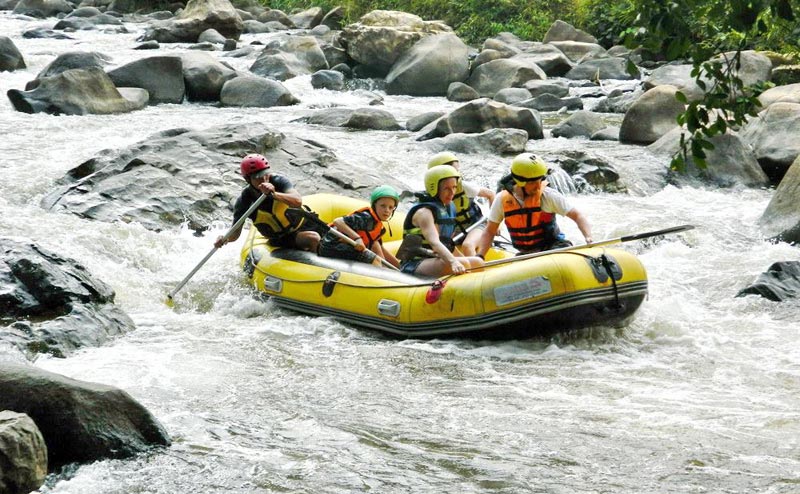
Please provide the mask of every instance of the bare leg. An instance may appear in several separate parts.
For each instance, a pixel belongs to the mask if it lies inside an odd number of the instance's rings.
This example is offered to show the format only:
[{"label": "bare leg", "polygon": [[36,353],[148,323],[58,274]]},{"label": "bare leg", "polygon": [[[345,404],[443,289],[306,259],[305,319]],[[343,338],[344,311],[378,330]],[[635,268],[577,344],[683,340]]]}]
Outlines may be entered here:
[{"label": "bare leg", "polygon": [[305,231],[297,234],[295,239],[295,243],[298,249],[307,251],[316,252],[320,241],[320,235],[313,231]]}]

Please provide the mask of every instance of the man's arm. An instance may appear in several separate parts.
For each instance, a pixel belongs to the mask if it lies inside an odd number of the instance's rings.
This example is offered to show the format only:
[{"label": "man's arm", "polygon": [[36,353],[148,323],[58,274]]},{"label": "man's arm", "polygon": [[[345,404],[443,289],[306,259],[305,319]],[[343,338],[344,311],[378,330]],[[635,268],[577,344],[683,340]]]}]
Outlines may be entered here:
[{"label": "man's arm", "polygon": [[573,208],[568,212],[566,216],[575,222],[585,239],[586,243],[592,243],[593,239],[592,236],[591,227],[588,220],[584,214],[579,210],[577,208]]}]

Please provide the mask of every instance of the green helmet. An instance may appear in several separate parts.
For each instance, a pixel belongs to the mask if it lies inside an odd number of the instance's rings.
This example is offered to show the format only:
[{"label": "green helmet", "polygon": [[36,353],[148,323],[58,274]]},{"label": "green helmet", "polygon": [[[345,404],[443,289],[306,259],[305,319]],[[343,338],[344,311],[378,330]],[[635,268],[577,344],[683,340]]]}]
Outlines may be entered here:
[{"label": "green helmet", "polygon": [[375,188],[372,192],[370,196],[370,205],[373,209],[376,202],[380,199],[385,197],[389,197],[395,200],[396,205],[399,204],[400,199],[399,194],[392,186],[386,185],[382,185]]},{"label": "green helmet", "polygon": [[511,174],[516,184],[521,186],[530,181],[543,178],[549,173],[549,169],[545,162],[535,155],[531,153],[523,153],[514,158],[511,165]]},{"label": "green helmet", "polygon": [[448,151],[444,151],[436,154],[430,160],[428,164],[429,169],[435,166],[444,165],[449,164],[455,161],[459,161],[458,157],[453,153]]},{"label": "green helmet", "polygon": [[453,166],[447,165],[439,165],[428,169],[424,177],[424,183],[426,192],[433,197],[437,197],[439,182],[444,179],[456,177],[460,187],[461,175]]}]

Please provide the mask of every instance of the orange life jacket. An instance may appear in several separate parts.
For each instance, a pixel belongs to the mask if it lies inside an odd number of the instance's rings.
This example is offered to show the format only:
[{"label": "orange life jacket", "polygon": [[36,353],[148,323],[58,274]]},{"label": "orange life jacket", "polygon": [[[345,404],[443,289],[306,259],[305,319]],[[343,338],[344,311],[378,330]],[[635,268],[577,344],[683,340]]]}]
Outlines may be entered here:
[{"label": "orange life jacket", "polygon": [[555,219],[555,214],[541,211],[541,196],[529,196],[525,198],[524,204],[520,205],[511,192],[504,190],[500,194],[504,212],[504,220],[509,232],[513,247],[522,252],[530,252],[540,250],[548,244],[556,240],[559,231]]},{"label": "orange life jacket", "polygon": [[367,211],[374,221],[374,225],[373,229],[369,231],[363,230],[355,230],[356,232],[361,238],[368,249],[371,249],[375,242],[381,239],[382,236],[386,231],[381,220],[370,207],[365,207],[355,211],[351,215],[361,214]]}]

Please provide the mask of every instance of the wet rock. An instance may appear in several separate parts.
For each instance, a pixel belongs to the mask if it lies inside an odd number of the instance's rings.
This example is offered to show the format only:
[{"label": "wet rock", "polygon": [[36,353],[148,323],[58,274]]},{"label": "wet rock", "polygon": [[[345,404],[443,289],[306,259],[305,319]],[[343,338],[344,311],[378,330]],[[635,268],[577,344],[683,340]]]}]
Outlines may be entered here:
[{"label": "wet rock", "polygon": [[[698,169],[693,162],[688,164],[686,173],[670,173],[670,182],[677,184],[691,184],[692,180],[698,179],[707,184],[712,184],[718,187],[733,187],[737,186],[752,187],[765,187],[769,185],[769,179],[759,165],[751,148],[744,144],[740,136],[731,133],[712,137],[709,141],[714,145],[714,149],[706,151],[706,158],[708,165],[705,169]],[[675,128],[647,148],[654,153],[672,157],[679,150],[682,128]]]},{"label": "wet rock", "polygon": [[469,56],[472,49],[453,33],[447,33],[425,37],[410,48],[398,59],[386,77],[386,89],[389,94],[405,94],[415,96],[445,96],[451,82],[464,82],[470,74],[469,63]]},{"label": "wet rock", "polygon": [[222,88],[226,82],[238,76],[237,72],[227,64],[206,53],[187,52],[180,55],[183,69],[183,76],[186,87],[186,96],[189,101],[219,101]]},{"label": "wet rock", "polygon": [[796,83],[786,85],[773,87],[765,91],[759,95],[758,99],[764,109],[777,102],[796,103],[800,103],[800,83]]},{"label": "wet rock", "polygon": [[415,132],[420,130],[427,125],[436,120],[444,115],[444,112],[436,111],[431,112],[426,112],[422,114],[413,117],[409,119],[406,123],[406,129],[410,131]]},{"label": "wet rock", "polygon": [[311,75],[311,84],[314,89],[327,89],[337,91],[344,89],[344,74],[335,70],[320,70]]},{"label": "wet rock", "polygon": [[517,106],[534,109],[540,111],[558,111],[564,109],[567,111],[579,110],[583,108],[583,102],[581,98],[575,97],[560,98],[552,94],[546,93],[539,96],[514,103]]},{"label": "wet rock", "polygon": [[300,102],[282,83],[274,80],[258,77],[246,76],[235,78],[226,82],[220,93],[220,102],[221,106],[246,107],[261,107],[265,108],[277,106],[288,106]]},{"label": "wet rock", "polygon": [[740,133],[743,141],[753,147],[757,160],[773,184],[780,183],[784,175],[800,153],[800,142],[797,138],[800,133],[800,103],[778,102],[772,104],[765,110],[759,113],[759,118],[753,118],[745,126]]},{"label": "wet rock", "polygon": [[254,74],[282,81],[301,75],[309,75],[319,70],[329,68],[326,57],[317,39],[311,36],[290,36],[286,35],[267,44],[250,69]]},{"label": "wet rock", "polygon": [[186,92],[182,61],[179,56],[168,55],[166,56],[157,56],[139,59],[109,71],[108,75],[117,87],[135,87],[147,90],[150,96],[149,104],[178,104],[182,102]]},{"label": "wet rock", "polygon": [[548,77],[536,63],[522,60],[504,59],[499,59],[485,63],[474,69],[466,83],[477,91],[481,97],[493,97],[500,89],[515,87],[520,87],[530,80],[544,80]]},{"label": "wet rock", "polygon": [[226,38],[238,40],[243,30],[243,22],[237,11],[228,0],[189,0],[185,8],[175,18],[162,21],[154,21],[152,27],[148,28],[138,41],[145,41],[154,40],[163,43],[197,42],[200,34],[208,29],[214,29]]},{"label": "wet rock", "polygon": [[47,450],[42,434],[28,415],[7,411],[0,411],[0,492],[8,494],[26,494],[37,489],[43,484],[47,471]]},{"label": "wet rock", "polygon": [[769,204],[759,220],[764,233],[775,239],[796,244],[800,243],[800,209],[798,205],[800,201],[800,156],[798,156],[781,181],[775,191]]},{"label": "wet rock", "polygon": [[88,463],[104,459],[122,459],[151,450],[155,447],[168,446],[171,442],[167,432],[151,413],[124,391],[111,386],[72,379],[34,367],[0,361],[0,408],[26,414],[35,422],[46,443],[50,470],[53,471],[69,463]]},{"label": "wet rock", "polygon": [[91,52],[73,51],[59,55],[39,72],[34,80],[26,84],[25,90],[32,90],[38,85],[37,81],[43,78],[55,76],[60,74],[67,70],[76,69],[102,68],[110,62],[109,57],[99,52]]},{"label": "wet rock", "polygon": [[331,108],[319,111],[303,120],[309,124],[351,128],[362,130],[381,130],[390,131],[402,129],[394,116],[389,112],[385,110],[374,108],[360,108],[356,109],[340,108]]},{"label": "wet rock", "polygon": [[12,71],[27,68],[23,57],[11,39],[6,36],[0,36],[0,72],[5,71]]},{"label": "wet rock", "polygon": [[657,87],[646,92],[634,102],[623,118],[620,131],[620,141],[626,143],[636,143],[649,144],[654,142],[671,130],[678,127],[677,116],[684,111],[684,104],[675,99],[676,87],[665,85]]},{"label": "wet rock", "polygon": [[424,21],[416,15],[395,11],[376,10],[366,14],[360,18],[358,22],[347,26],[342,31],[342,41],[349,56],[359,64],[364,65],[369,73],[373,73],[378,77],[384,77],[403,54],[421,39],[432,34],[436,34],[452,32],[451,28],[437,21]]},{"label": "wet rock", "polygon": [[64,356],[79,348],[102,345],[113,337],[131,331],[135,326],[128,316],[114,304],[114,291],[107,285],[91,276],[86,269],[75,261],[41,248],[35,244],[0,236],[0,315],[0,322],[7,326],[0,334],[0,339],[16,346],[24,352],[37,353],[49,353],[55,356]]},{"label": "wet rock", "polygon": [[67,0],[20,0],[11,12],[15,15],[25,15],[33,17],[42,18],[55,17],[59,14],[66,14],[71,12],[75,9]]},{"label": "wet rock", "polygon": [[244,185],[237,166],[244,154],[259,153],[267,156],[275,172],[288,177],[305,194],[328,192],[364,197],[372,187],[385,183],[395,185],[397,180],[371,168],[341,162],[327,147],[312,140],[272,130],[257,121],[215,126],[201,130],[178,128],[157,133],[125,149],[104,151],[72,169],[42,201],[44,209],[79,215],[84,218],[110,222],[119,221],[136,222],[148,229],[158,231],[167,228],[179,228],[185,221],[189,228],[199,232],[204,231],[214,221],[229,222],[233,203]]},{"label": "wet rock", "polygon": [[518,154],[524,151],[528,138],[527,132],[520,129],[509,129],[493,129],[477,134],[469,134],[457,133],[448,135],[444,137],[425,141],[425,146],[433,152],[449,151],[461,154],[472,154],[485,153],[506,155],[511,154]]},{"label": "wet rock", "polygon": [[698,86],[695,78],[690,75],[693,69],[693,64],[684,64],[673,63],[664,65],[653,70],[648,77],[643,80],[643,88],[646,91],[659,86],[666,85],[674,86],[686,96],[690,102],[702,99],[704,95],[704,91]]},{"label": "wet rock", "polygon": [[448,86],[447,95],[447,99],[451,101],[465,102],[481,98],[479,94],[476,90],[464,83],[458,82],[453,82]]},{"label": "wet rock", "polygon": [[581,151],[567,151],[556,160],[564,171],[571,176],[577,190],[581,192],[593,192],[600,191],[612,193],[627,193],[627,187],[620,179],[620,175],[616,168],[605,160]]},{"label": "wet rock", "polygon": [[749,294],[759,295],[773,301],[780,302],[800,297],[800,261],[786,261],[773,263],[767,271],[759,276],[755,283],[741,290],[737,295],[738,298]]},{"label": "wet rock", "polygon": [[342,28],[344,19],[346,14],[344,10],[341,6],[336,6],[327,13],[325,14],[323,18],[320,22],[320,24],[328,27],[332,30],[341,30]]},{"label": "wet rock", "polygon": [[540,116],[535,110],[507,105],[486,98],[482,98],[467,103],[449,113],[421,131],[416,140],[422,141],[455,133],[481,133],[494,128],[518,128],[526,131],[530,139],[543,139],[543,130]]},{"label": "wet rock", "polygon": [[620,57],[609,57],[589,60],[578,64],[563,76],[573,80],[579,80],[583,79],[590,80],[602,80],[606,79],[625,80],[631,80],[640,77],[638,70],[634,75],[627,72],[627,60]]},{"label": "wet rock", "polygon": [[586,111],[577,111],[555,126],[551,131],[552,137],[563,137],[567,138],[582,137],[589,137],[603,129],[606,128],[606,124],[601,116],[595,113]]},{"label": "wet rock", "polygon": [[117,114],[138,110],[147,105],[139,97],[129,100],[117,89],[113,82],[103,70],[98,68],[68,70],[55,76],[40,79],[37,87],[31,91],[8,90],[7,96],[17,111],[28,113],[44,112],[54,114],[80,115],[93,114]]}]

